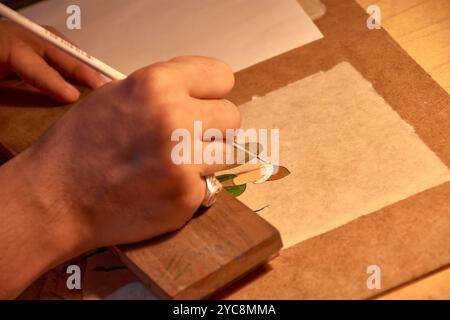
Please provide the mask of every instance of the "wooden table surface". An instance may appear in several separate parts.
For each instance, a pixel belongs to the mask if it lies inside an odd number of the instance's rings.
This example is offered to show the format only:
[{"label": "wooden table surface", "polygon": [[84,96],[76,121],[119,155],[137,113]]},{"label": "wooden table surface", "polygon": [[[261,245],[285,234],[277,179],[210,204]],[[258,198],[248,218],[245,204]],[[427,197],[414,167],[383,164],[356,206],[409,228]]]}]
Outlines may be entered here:
[{"label": "wooden table surface", "polygon": [[[356,0],[365,9],[371,4],[377,4],[381,10],[381,22],[383,27],[414,60],[438,83],[450,94],[450,0],[381,0],[377,1],[365,0]],[[392,291],[379,297],[381,299],[450,299],[450,267],[438,271],[414,282]]]}]

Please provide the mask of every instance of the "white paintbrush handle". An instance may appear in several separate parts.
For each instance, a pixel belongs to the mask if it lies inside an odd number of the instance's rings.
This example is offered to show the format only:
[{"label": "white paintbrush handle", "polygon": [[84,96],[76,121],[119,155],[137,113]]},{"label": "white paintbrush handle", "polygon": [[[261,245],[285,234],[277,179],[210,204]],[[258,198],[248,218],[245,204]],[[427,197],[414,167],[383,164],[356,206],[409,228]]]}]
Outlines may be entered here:
[{"label": "white paintbrush handle", "polygon": [[49,42],[75,58],[83,62],[113,80],[121,80],[126,78],[126,75],[125,75],[99,60],[85,52],[79,48],[37,24],[3,4],[0,3],[0,15],[3,16],[25,28],[37,36]]}]

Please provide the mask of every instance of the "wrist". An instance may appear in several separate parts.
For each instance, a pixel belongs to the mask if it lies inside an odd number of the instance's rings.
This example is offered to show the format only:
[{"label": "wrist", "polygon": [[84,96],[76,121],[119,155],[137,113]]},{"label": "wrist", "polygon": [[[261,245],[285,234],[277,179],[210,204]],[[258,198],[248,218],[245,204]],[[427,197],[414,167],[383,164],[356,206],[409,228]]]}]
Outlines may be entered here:
[{"label": "wrist", "polygon": [[25,152],[4,165],[0,169],[0,181],[1,186],[0,202],[3,208],[0,218],[4,221],[0,235],[1,239],[0,251],[2,255],[0,267],[0,277],[4,292],[0,295],[13,296],[18,294],[42,274],[61,263],[90,249],[89,244],[75,215],[70,212],[70,207],[60,198],[58,186],[48,177],[35,166],[29,153]]},{"label": "wrist", "polygon": [[22,178],[28,186],[27,189],[30,195],[30,206],[36,209],[35,218],[44,220],[41,226],[47,230],[48,234],[46,240],[62,258],[69,258],[94,248],[90,236],[92,233],[88,227],[89,223],[86,219],[86,215],[79,211],[79,206],[69,192],[69,186],[65,184],[75,184],[80,182],[72,180],[61,172],[61,166],[57,165],[52,161],[40,152],[38,156],[30,149],[19,156],[17,165],[22,173]]}]

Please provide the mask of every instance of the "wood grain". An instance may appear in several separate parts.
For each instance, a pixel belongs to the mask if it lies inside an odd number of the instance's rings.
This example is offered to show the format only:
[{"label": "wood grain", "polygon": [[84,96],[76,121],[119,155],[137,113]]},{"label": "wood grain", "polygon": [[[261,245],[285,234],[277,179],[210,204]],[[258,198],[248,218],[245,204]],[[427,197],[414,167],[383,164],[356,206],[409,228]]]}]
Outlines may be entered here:
[{"label": "wood grain", "polygon": [[381,8],[382,26],[413,59],[437,82],[450,94],[450,1],[446,0],[380,0],[376,1],[366,0],[356,0],[364,8],[371,4],[376,4]]},{"label": "wood grain", "polygon": [[236,280],[261,264],[281,249],[281,240],[278,231],[241,203],[227,193],[222,193],[216,204],[196,218],[179,231],[139,245],[122,246],[117,249],[119,255],[139,278],[161,297],[175,299],[198,299],[206,297]]}]

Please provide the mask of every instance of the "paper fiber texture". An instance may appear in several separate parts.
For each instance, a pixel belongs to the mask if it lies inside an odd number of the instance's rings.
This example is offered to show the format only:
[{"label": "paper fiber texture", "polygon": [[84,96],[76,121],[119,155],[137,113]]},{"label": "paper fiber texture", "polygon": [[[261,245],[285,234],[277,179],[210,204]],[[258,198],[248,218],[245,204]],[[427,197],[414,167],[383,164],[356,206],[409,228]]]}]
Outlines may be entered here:
[{"label": "paper fiber texture", "polygon": [[412,127],[402,119],[349,63],[343,62],[328,71],[318,73],[242,105],[241,109],[243,128],[280,128],[280,165],[287,167],[292,174],[282,179],[258,185],[250,183],[239,199],[254,210],[265,208],[258,213],[280,230],[286,248],[304,240],[329,231],[350,221],[449,180],[449,170],[440,160],[419,138]]},{"label": "paper fiber texture", "polygon": [[[128,74],[141,67],[159,61],[164,61],[179,55],[200,55],[218,58],[230,64],[235,72],[277,55],[321,38],[322,34],[296,0],[186,0],[182,1],[176,0],[48,0],[20,11],[26,16],[42,24],[53,25],[84,50],[120,71]],[[81,30],[68,30],[66,26],[67,17],[66,10],[68,5],[80,5],[81,13]]]}]

